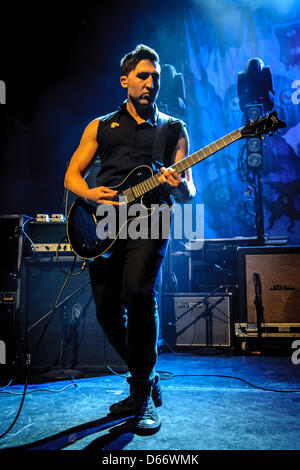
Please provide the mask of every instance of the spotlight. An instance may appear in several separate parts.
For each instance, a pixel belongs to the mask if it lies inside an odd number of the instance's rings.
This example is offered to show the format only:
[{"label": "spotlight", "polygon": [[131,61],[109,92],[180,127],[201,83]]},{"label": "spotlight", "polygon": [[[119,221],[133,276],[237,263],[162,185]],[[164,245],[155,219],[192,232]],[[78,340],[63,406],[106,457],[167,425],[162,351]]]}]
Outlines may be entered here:
[{"label": "spotlight", "polygon": [[250,121],[250,120],[254,121],[258,119],[262,114],[262,106],[260,105],[251,105],[247,104],[245,107],[245,111],[246,119]]},{"label": "spotlight", "polygon": [[[254,121],[258,119],[266,112],[272,110],[274,105],[274,101],[273,97],[274,93],[270,67],[266,67],[260,58],[251,58],[247,63],[244,71],[239,72],[237,79],[237,89],[239,100],[240,109],[244,114],[246,121]],[[246,178],[249,182],[252,181],[251,185],[255,191],[255,222],[257,234],[257,239],[263,244],[265,240],[264,229],[263,198],[262,193],[263,169],[263,145],[261,139],[255,138],[248,138],[245,146],[246,148],[245,162],[242,166],[245,168]]]},{"label": "spotlight", "polygon": [[[263,149],[262,140],[259,138],[248,138],[246,142],[246,163],[249,170],[253,172],[257,172],[263,169]],[[245,116],[247,121],[253,121],[257,119],[262,116],[263,110],[263,105],[262,104],[258,105],[245,105]]]},{"label": "spotlight", "polygon": [[258,153],[250,153],[247,158],[247,164],[250,169],[255,170],[262,167],[262,155]]},{"label": "spotlight", "polygon": [[261,59],[257,58],[253,58],[248,60],[244,71],[238,73],[237,87],[240,106],[241,110],[245,113],[246,106],[250,104],[262,104],[265,112],[271,110],[274,105],[274,100],[272,96],[274,94],[271,71],[269,66],[266,67]]},{"label": "spotlight", "polygon": [[247,143],[247,147],[250,152],[258,152],[261,148],[261,140],[258,138],[249,138]]},{"label": "spotlight", "polygon": [[159,102],[158,104],[160,109],[168,114],[172,114],[176,117],[183,117],[186,111],[186,105],[185,103],[186,99],[185,86],[183,76],[181,73],[177,73],[175,67],[169,64],[164,64],[161,68],[161,86],[159,96]]}]

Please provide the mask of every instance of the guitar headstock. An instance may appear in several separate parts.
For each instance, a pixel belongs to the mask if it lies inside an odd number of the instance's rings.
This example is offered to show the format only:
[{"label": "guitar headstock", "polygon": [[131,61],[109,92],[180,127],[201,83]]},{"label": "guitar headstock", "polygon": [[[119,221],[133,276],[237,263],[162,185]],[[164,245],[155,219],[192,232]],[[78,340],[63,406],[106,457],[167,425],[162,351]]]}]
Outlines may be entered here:
[{"label": "guitar headstock", "polygon": [[254,121],[251,121],[241,128],[240,131],[243,137],[247,138],[248,137],[258,137],[266,134],[273,135],[274,132],[281,128],[286,128],[286,123],[278,118],[277,111],[273,111],[272,113],[268,114],[267,113],[265,117],[261,117]]}]

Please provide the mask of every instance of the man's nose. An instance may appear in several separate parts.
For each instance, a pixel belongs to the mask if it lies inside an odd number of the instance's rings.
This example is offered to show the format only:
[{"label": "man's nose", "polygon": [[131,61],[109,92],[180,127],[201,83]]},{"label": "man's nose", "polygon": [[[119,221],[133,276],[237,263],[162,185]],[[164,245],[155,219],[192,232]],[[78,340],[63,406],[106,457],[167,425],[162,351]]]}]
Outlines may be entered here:
[{"label": "man's nose", "polygon": [[149,89],[153,89],[154,87],[154,81],[152,76],[150,75],[147,80],[146,87]]}]

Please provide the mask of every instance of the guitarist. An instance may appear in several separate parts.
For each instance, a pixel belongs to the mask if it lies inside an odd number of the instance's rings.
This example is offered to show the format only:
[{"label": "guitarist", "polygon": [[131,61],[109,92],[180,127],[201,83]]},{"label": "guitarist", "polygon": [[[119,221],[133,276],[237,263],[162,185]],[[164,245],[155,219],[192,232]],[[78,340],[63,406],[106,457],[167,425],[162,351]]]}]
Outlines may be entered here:
[{"label": "guitarist", "polygon": [[[113,413],[135,413],[136,432],[147,434],[159,431],[161,420],[156,408],[162,404],[161,391],[158,374],[154,371],[157,358],[158,318],[154,286],[166,250],[167,238],[155,239],[135,239],[117,240],[113,254],[109,258],[99,257],[89,264],[90,278],[94,295],[98,320],[110,342],[128,366],[129,372],[130,395],[125,399],[112,405],[109,410]],[[160,88],[160,67],[158,54],[152,49],[141,44],[133,51],[125,55],[121,61],[121,86],[127,91],[127,98],[117,111],[94,120],[87,125],[82,136],[80,143],[71,160],[65,176],[65,187],[72,192],[81,197],[94,202],[118,205],[119,201],[113,200],[118,190],[110,188],[121,182],[132,169],[142,164],[151,165],[156,157],[152,153],[160,115],[155,103]],[[190,200],[196,194],[190,170],[180,175],[164,165],[161,169],[159,178],[170,202],[170,194],[181,204]],[[183,122],[170,117],[164,125],[168,126],[165,141],[164,162],[175,163],[188,155],[189,147],[188,135]],[[97,178],[97,187],[89,188],[83,177],[84,171],[91,163],[97,151],[101,158],[101,169]]]}]

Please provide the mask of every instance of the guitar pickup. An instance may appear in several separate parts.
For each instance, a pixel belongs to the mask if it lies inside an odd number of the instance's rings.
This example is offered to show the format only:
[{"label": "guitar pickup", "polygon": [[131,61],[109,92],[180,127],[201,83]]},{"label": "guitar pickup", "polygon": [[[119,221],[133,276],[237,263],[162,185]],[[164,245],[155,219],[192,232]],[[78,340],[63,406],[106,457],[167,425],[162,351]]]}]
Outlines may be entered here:
[{"label": "guitar pickup", "polygon": [[120,198],[120,202],[126,202],[128,204],[132,202],[136,199],[134,195],[133,190],[130,188],[127,189],[121,193]]}]

